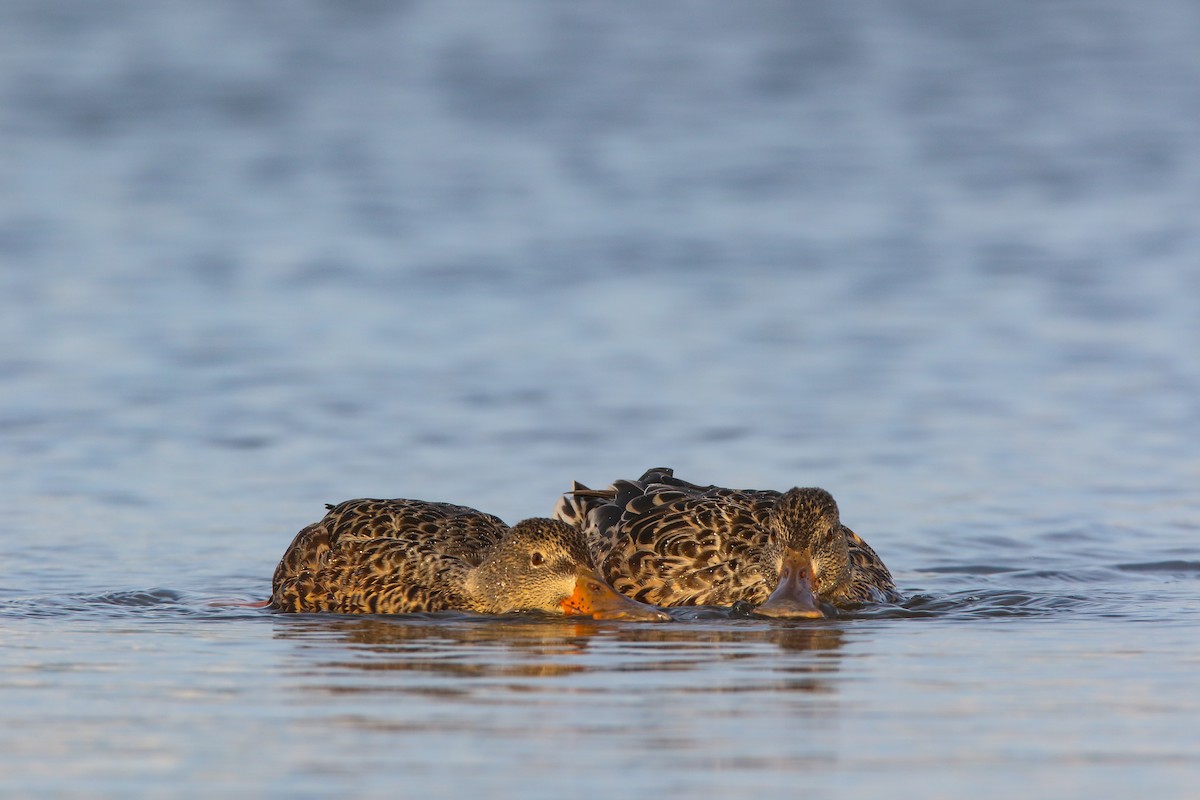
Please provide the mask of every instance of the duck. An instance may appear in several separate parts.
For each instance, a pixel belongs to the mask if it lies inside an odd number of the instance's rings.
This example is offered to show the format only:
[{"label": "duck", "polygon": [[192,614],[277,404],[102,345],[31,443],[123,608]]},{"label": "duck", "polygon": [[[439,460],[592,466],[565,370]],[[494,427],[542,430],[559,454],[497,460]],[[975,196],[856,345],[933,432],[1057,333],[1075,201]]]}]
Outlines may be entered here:
[{"label": "duck", "polygon": [[671,467],[650,468],[638,480],[616,480],[606,489],[591,489],[578,481],[558,500],[552,516],[583,531],[601,575],[621,594],[659,607],[751,605],[756,615],[779,618],[823,618],[864,604],[893,603],[903,600],[883,559],[861,537],[842,524],[837,503],[829,492],[820,488],[794,487],[786,491],[729,488],[694,484],[675,477]]},{"label": "duck", "polygon": [[273,573],[270,607],[282,612],[327,612],[347,614],[395,614],[455,610],[491,614],[529,611],[617,620],[668,621],[667,613],[615,592],[598,574],[580,530],[558,520],[531,517],[508,527],[500,518],[466,506],[420,500],[363,498],[327,505],[325,518],[298,531]]}]

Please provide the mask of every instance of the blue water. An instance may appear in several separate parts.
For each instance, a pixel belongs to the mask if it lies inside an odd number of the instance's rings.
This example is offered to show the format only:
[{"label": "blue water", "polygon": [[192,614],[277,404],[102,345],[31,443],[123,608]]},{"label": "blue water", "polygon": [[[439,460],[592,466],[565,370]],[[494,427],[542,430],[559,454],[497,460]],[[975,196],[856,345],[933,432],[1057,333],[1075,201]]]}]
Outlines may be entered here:
[{"label": "blue water", "polygon": [[[650,4],[17,2],[0,5],[0,711],[0,791],[4,796],[705,797],[1191,797],[1200,781],[1200,226],[1200,12],[1189,3]],[[663,464],[692,482],[770,488],[820,484],[837,496],[844,520],[881,552],[909,603],[818,622],[779,623],[714,611],[679,611],[669,626],[432,614],[403,618],[301,617],[230,605],[266,598],[273,566],[296,531],[348,497],[414,497],[473,505],[511,521],[548,512],[573,479],[597,486]]]}]

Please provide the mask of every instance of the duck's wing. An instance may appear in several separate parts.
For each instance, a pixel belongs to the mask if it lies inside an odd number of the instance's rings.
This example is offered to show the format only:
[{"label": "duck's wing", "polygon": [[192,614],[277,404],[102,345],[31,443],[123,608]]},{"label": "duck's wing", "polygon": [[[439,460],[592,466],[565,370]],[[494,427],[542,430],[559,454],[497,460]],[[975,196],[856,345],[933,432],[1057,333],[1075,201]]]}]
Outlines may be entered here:
[{"label": "duck's wing", "polygon": [[439,548],[439,552],[472,560],[483,550],[495,544],[509,531],[509,527],[497,517],[469,507],[447,503],[402,499],[381,500],[375,499],[357,499],[331,506],[323,522],[330,531],[330,548],[339,549],[353,542],[384,538],[395,538],[428,543]]},{"label": "duck's wing", "polygon": [[670,468],[653,468],[636,481],[619,479],[605,489],[592,489],[577,481],[573,482],[572,489],[560,497],[553,511],[552,517],[582,530],[591,555],[596,564],[603,563],[620,541],[623,520],[630,508],[647,504],[659,504],[686,496],[687,492],[682,492],[661,481],[672,477]]},{"label": "duck's wing", "polygon": [[298,532],[285,552],[273,573],[271,606],[292,612],[304,610],[305,598],[314,595],[317,591],[315,576],[322,566],[327,562],[330,551],[328,530],[323,521],[305,527]]},{"label": "duck's wing", "polygon": [[607,489],[593,490],[578,482],[555,506],[555,517],[583,530],[591,553],[605,578],[623,594],[657,605],[728,605],[739,600],[759,603],[768,596],[770,576],[762,576],[758,552],[767,539],[766,518],[779,493],[771,491],[737,490],[691,483],[675,477],[671,468],[657,467],[646,470],[638,480],[616,480]]},{"label": "duck's wing", "polygon": [[331,506],[324,520],[300,530],[274,572],[272,606],[288,611],[330,611],[348,613],[425,611],[449,608],[470,608],[460,587],[467,571],[481,560],[481,553],[500,539],[509,529],[500,519],[468,507],[426,501],[358,499]]},{"label": "duck's wing", "polygon": [[[692,484],[674,477],[672,468],[656,467],[646,470],[638,480],[618,479],[605,489],[592,489],[577,480],[573,482],[572,489],[559,498],[551,516],[586,531],[607,530],[615,521],[615,515],[619,515],[632,502],[645,502],[647,497],[656,504],[687,495],[699,495],[715,487]],[[593,555],[601,561],[610,548],[600,542],[601,552],[593,550]]]},{"label": "duck's wing", "polygon": [[846,599],[853,602],[895,602],[902,598],[895,586],[892,576],[883,561],[868,543],[848,527],[842,526],[847,539],[851,569],[851,581],[846,593]]},{"label": "duck's wing", "polygon": [[562,521],[577,528],[582,529],[587,525],[588,516],[593,509],[609,504],[614,496],[613,490],[594,490],[577,481],[573,481],[572,489],[560,496],[552,512],[552,518]]},{"label": "duck's wing", "polygon": [[463,560],[431,549],[428,540],[399,536],[386,538],[364,539],[330,552],[317,569],[303,569],[281,577],[277,571],[272,606],[287,611],[349,613],[400,613],[472,608],[471,600],[461,588],[467,569]]},{"label": "duck's wing", "polygon": [[619,591],[641,601],[663,606],[698,605],[729,605],[737,601],[760,602],[769,595],[771,576],[763,576],[760,553],[769,535],[765,520],[773,502],[730,489],[710,489],[699,494],[677,488],[647,493],[616,509],[606,509],[592,516],[595,526],[594,536],[604,541],[608,553],[598,562],[603,575]]},{"label": "duck's wing", "polygon": [[415,532],[409,535],[363,540],[332,555],[323,576],[331,591],[332,607],[327,610],[349,613],[400,613],[454,609],[473,610],[473,602],[462,587],[470,566],[455,553],[447,553],[433,538]]}]

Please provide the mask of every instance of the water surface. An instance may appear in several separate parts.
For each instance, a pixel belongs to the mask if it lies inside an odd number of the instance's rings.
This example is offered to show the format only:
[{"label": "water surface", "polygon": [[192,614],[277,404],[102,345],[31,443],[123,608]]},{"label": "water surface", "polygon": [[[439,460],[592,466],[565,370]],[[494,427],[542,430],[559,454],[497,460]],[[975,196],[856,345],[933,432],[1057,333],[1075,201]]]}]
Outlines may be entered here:
[{"label": "water surface", "polygon": [[[538,797],[881,795],[925,798],[1191,796],[1198,782],[1200,433],[1200,91],[1197,12],[1188,3],[1011,4],[981,9],[934,1],[816,7],[779,3],[555,4],[405,3],[7,3],[0,12],[0,703],[0,788],[5,796]],[[770,488],[821,484],[838,497],[844,520],[881,552],[909,601],[816,622],[772,622],[716,610],[678,611],[667,625],[459,615],[364,618],[292,616],[228,604],[262,600],[282,549],[329,502],[364,496],[453,500],[514,520],[547,513],[574,478],[595,486],[660,464],[695,482]]]}]

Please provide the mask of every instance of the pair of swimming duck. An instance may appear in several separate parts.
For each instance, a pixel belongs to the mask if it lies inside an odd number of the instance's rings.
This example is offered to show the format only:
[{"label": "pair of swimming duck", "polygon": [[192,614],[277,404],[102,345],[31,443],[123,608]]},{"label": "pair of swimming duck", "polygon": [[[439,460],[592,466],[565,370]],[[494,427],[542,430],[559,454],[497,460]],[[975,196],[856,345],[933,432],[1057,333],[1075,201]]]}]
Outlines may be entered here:
[{"label": "pair of swimming duck", "polygon": [[577,482],[558,502],[552,519],[532,518],[509,527],[497,517],[463,506],[414,500],[353,500],[329,507],[325,518],[299,531],[274,572],[271,606],[293,612],[398,613],[455,609],[486,613],[532,610],[605,619],[670,620],[658,607],[751,604],[760,616],[819,619],[837,608],[901,600],[887,567],[869,545],[841,522],[837,504],[825,489],[741,490],[692,484],[674,477],[670,468],[653,468],[636,480],[616,480],[608,489],[593,490]]}]

